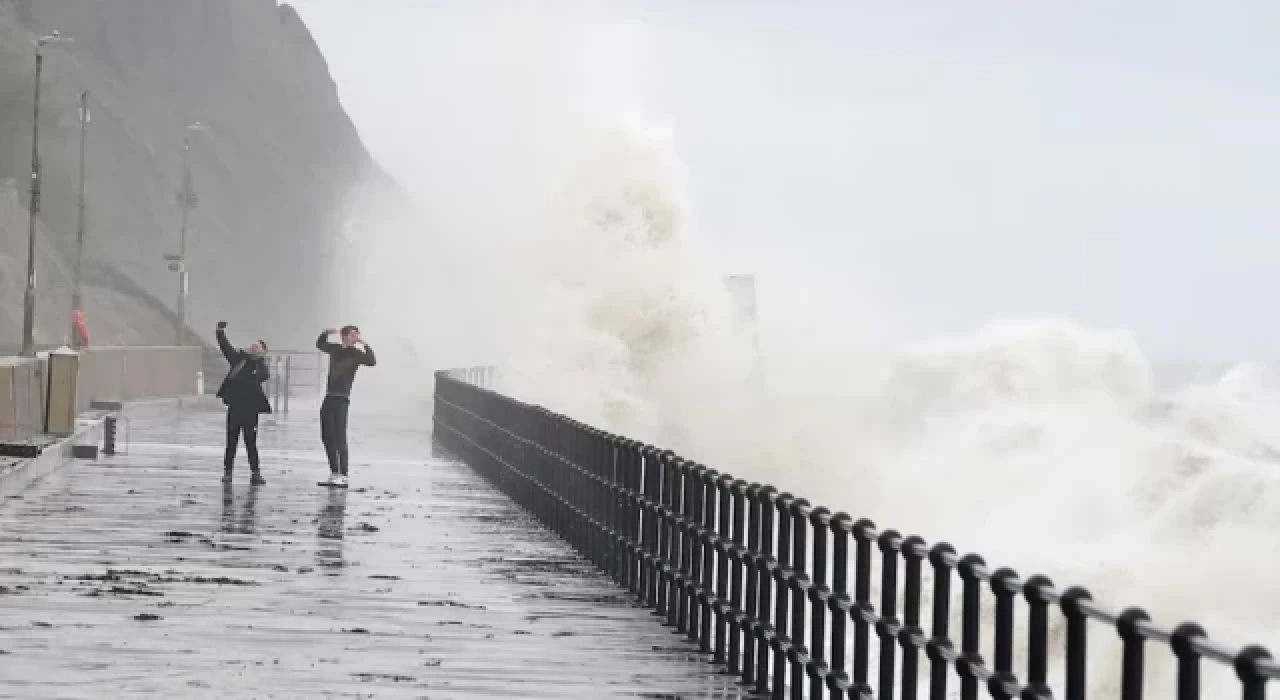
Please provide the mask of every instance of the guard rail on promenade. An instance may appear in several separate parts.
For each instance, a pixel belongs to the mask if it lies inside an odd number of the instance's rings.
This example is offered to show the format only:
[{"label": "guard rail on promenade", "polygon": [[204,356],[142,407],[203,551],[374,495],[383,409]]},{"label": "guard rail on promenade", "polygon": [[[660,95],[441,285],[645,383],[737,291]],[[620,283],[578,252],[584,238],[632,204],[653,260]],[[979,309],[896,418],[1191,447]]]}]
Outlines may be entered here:
[{"label": "guard rail on promenade", "polygon": [[[1165,644],[1175,658],[1177,700],[1199,700],[1203,661],[1233,665],[1244,700],[1262,700],[1269,679],[1280,678],[1280,668],[1264,647],[1227,648],[1210,640],[1202,627],[1190,621],[1170,630],[1156,625],[1141,608],[1110,611],[1081,587],[1060,588],[1043,575],[1024,578],[1010,568],[993,569],[979,554],[961,555],[947,543],[933,544],[811,503],[769,486],[738,479],[661,449],[603,431],[487,389],[491,369],[437,372],[433,419],[435,440],[504,492],[745,683],[775,698],[921,698],[959,698],[1051,699],[1051,685],[1061,687],[1067,700],[1085,700],[1088,690],[1090,621],[1108,625],[1121,640],[1120,700],[1142,700],[1147,642]],[[1065,648],[1051,656],[1050,608],[1057,607],[1065,619]],[[926,561],[932,571],[931,626],[927,632],[921,620]],[[952,630],[952,587],[959,576],[960,625]],[[1061,659],[1063,682],[1050,684],[1050,658]],[[981,609],[986,595],[994,596],[994,621],[986,621]],[[878,559],[880,605],[873,604],[873,561]],[[1015,674],[1015,653],[1026,660],[1026,675]],[[992,640],[993,657],[983,656],[983,639]]]},{"label": "guard rail on promenade", "polygon": [[288,414],[290,398],[294,396],[323,394],[328,363],[328,355],[311,349],[310,351],[271,351],[268,356],[271,378],[264,388],[275,412],[283,414]]}]

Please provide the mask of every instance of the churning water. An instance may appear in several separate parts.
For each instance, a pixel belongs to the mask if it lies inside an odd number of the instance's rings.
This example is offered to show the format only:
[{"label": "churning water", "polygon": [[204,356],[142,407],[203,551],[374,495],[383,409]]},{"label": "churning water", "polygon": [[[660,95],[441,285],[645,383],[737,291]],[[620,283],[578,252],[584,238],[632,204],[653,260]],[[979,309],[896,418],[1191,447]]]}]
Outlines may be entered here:
[{"label": "churning water", "polygon": [[[1224,642],[1268,641],[1280,626],[1280,606],[1273,602],[1280,522],[1280,385],[1267,367],[1243,365],[1193,381],[1159,381],[1130,333],[1086,328],[1061,318],[997,319],[962,337],[930,338],[890,352],[870,352],[856,344],[857,327],[806,308],[783,309],[829,343],[813,348],[805,334],[771,339],[769,318],[762,319],[762,358],[731,321],[731,307],[717,271],[694,247],[679,162],[663,131],[628,123],[600,141],[535,245],[519,252],[521,285],[497,360],[502,370],[500,388],[604,427],[675,449],[724,472],[777,485],[819,504],[984,555],[993,566],[1011,565],[1025,575],[1044,572],[1063,585],[1082,585],[1116,609],[1138,603],[1167,626],[1193,617]],[[1097,666],[1090,681],[1104,698],[1115,693],[1119,666]],[[1173,678],[1164,653],[1150,653],[1152,681],[1164,687]],[[1095,628],[1092,642],[1100,664],[1113,645],[1113,633]],[[1206,682],[1232,687],[1229,671],[1206,671]],[[843,337],[823,325],[844,326]]]},{"label": "churning water", "polygon": [[[788,279],[767,284],[771,270],[751,270],[761,278],[760,352],[732,321],[731,305],[715,255],[700,247],[678,152],[668,131],[636,118],[590,134],[555,132],[556,114],[535,124],[529,110],[559,101],[535,95],[501,103],[509,83],[470,80],[470,99],[494,98],[492,109],[469,108],[479,122],[437,139],[440,153],[432,192],[419,192],[433,225],[426,230],[385,208],[365,216],[358,258],[343,261],[351,285],[342,289],[343,313],[360,322],[379,351],[381,369],[361,379],[366,392],[381,382],[420,396],[431,379],[422,369],[487,363],[501,366],[501,389],[609,429],[662,445],[735,476],[775,484],[815,503],[984,556],[990,564],[1050,575],[1060,586],[1083,585],[1114,609],[1140,604],[1167,627],[1194,618],[1224,643],[1272,642],[1280,625],[1273,583],[1280,560],[1280,384],[1266,366],[1240,366],[1178,382],[1159,377],[1129,332],[1087,328],[1063,318],[998,318],[962,336],[923,339],[899,348],[876,343],[876,323],[847,311],[874,304],[836,294],[788,303],[773,295]],[[1113,632],[1094,626],[1090,643],[1098,658],[1089,678],[1097,697],[1114,697],[1119,670]],[[1172,676],[1166,653],[1151,651],[1152,697],[1165,694]],[[1207,698],[1234,695],[1230,670],[1205,668]],[[510,36],[515,46],[532,31],[523,25]],[[524,113],[519,135],[509,122]]]}]

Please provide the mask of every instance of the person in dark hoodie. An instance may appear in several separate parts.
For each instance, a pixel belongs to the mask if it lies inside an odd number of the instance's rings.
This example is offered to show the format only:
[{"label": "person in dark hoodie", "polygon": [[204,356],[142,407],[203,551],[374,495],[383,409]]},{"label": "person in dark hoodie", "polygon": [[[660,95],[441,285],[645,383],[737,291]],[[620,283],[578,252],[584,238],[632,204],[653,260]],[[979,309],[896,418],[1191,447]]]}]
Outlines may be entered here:
[{"label": "person in dark hoodie", "polygon": [[233,468],[240,435],[243,434],[247,454],[252,474],[251,481],[252,485],[263,485],[265,481],[260,472],[260,464],[257,446],[259,414],[272,413],[272,408],[261,385],[271,377],[265,361],[267,346],[261,339],[253,342],[248,350],[235,349],[228,340],[225,333],[226,321],[220,321],[217,326],[216,334],[218,345],[231,367],[217,394],[227,407],[227,428],[223,482],[232,481]]},{"label": "person in dark hoodie", "polygon": [[[351,390],[356,372],[360,366],[376,366],[376,358],[371,348],[363,343],[359,328],[349,324],[338,331],[331,329],[322,332],[316,342],[317,349],[329,355],[329,369],[325,396],[320,411],[321,435],[330,466],[330,477],[318,485],[343,488],[348,487],[348,465],[347,420]],[[341,344],[329,343],[328,336],[339,333]]]}]

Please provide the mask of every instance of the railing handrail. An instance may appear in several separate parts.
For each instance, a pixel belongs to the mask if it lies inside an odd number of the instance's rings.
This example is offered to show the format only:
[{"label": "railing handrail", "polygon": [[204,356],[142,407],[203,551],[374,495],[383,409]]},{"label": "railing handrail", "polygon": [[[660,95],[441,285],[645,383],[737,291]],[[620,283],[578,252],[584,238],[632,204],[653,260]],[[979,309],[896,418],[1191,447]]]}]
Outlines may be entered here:
[{"label": "railing handrail", "polygon": [[[614,576],[636,591],[647,565],[661,581],[655,591],[645,588],[638,594],[683,628],[696,626],[696,620],[683,621],[689,606],[715,604],[718,630],[725,620],[740,622],[749,644],[756,633],[762,657],[767,647],[775,651],[775,698],[786,680],[776,663],[792,662],[793,684],[806,678],[827,688],[871,693],[866,685],[867,630],[873,628],[888,647],[891,683],[893,646],[927,651],[934,664],[954,665],[964,681],[987,683],[993,697],[1047,697],[1048,605],[1059,606],[1067,618],[1066,697],[1085,698],[1087,620],[1113,625],[1124,646],[1124,699],[1143,687],[1141,648],[1144,641],[1168,643],[1179,665],[1180,698],[1199,698],[1199,659],[1233,665],[1247,699],[1262,698],[1268,679],[1280,679],[1280,666],[1266,649],[1256,644],[1236,649],[1211,640],[1201,626],[1189,621],[1171,629],[1156,625],[1140,607],[1117,611],[1098,604],[1084,587],[1059,588],[1041,574],[1024,579],[1010,568],[993,569],[979,554],[959,555],[951,545],[881,529],[868,519],[854,519],[765,485],[745,481],[680,457],[673,452],[598,429],[548,409],[504,395],[468,378],[492,379],[492,367],[436,372],[437,426],[444,428],[446,441],[472,440],[440,414],[454,412],[474,427],[515,440],[522,457],[543,452],[578,476],[543,471],[552,480],[580,479],[564,488],[601,488],[618,500],[613,503],[570,503],[565,506],[605,530],[637,558],[640,573],[626,572]],[[756,611],[726,605],[724,583],[717,587],[688,560],[689,551],[715,551],[751,584],[759,571],[761,587],[776,581],[781,602],[789,592],[817,607],[796,609],[799,641],[787,637],[788,612],[782,601],[774,611],[777,630],[768,621],[769,593],[759,589],[762,620],[753,619]],[[852,683],[844,673],[843,659],[815,657],[804,646],[804,614],[822,618],[829,607],[834,621],[847,616],[862,630]],[[1030,683],[1024,686],[1013,673],[1013,602],[1021,593],[1031,606]],[[846,569],[827,587],[827,561],[818,562],[818,537],[825,551],[827,535],[835,538],[835,560],[846,556],[850,537],[857,548],[856,592],[849,598],[846,562],[832,562]],[[980,595],[984,583],[996,596],[995,665],[990,669],[979,652],[981,620]],[[958,572],[965,595],[962,648],[955,649],[949,637],[950,571]],[[919,624],[921,566],[927,560],[934,571],[934,633],[926,634]],[[870,603],[870,560],[873,546],[882,550],[882,613]],[[907,562],[905,623],[896,617],[898,556]],[[751,670],[734,668],[737,659],[722,659],[722,648],[711,649],[708,630],[702,630],[704,647],[750,681]],[[743,539],[744,508],[751,511],[753,541]],[[655,522],[680,531],[666,536],[649,532]],[[619,524],[633,515],[610,512],[624,502],[639,521]],[[814,535],[814,564],[807,563],[809,525]],[[503,467],[528,480],[524,466],[503,463]],[[777,552],[772,550],[774,510],[778,515]],[[663,598],[668,581],[685,587]],[[480,415],[476,406],[491,407],[498,417]],[[684,561],[670,562],[672,541]],[[732,533],[727,523],[730,510],[736,519]],[[825,638],[825,630],[814,628],[814,639]],[[555,493],[562,501],[580,494]],[[768,679],[755,678],[763,691]]]}]

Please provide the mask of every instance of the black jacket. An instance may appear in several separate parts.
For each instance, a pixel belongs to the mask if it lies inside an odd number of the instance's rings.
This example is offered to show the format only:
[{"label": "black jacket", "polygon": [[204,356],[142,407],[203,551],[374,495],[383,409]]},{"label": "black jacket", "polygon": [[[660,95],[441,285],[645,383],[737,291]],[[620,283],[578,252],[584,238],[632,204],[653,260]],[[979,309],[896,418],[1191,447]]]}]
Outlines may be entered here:
[{"label": "black jacket", "polygon": [[[222,329],[218,329],[216,334],[219,347],[231,366],[231,370],[223,381],[217,393],[226,405],[234,410],[251,410],[257,413],[272,413],[272,407],[262,387],[263,383],[269,379],[270,374],[265,362],[249,353],[235,348],[231,345]],[[234,377],[230,376],[243,361],[244,365]]]}]

